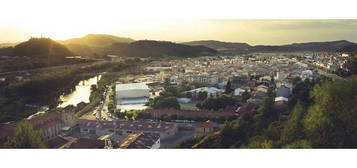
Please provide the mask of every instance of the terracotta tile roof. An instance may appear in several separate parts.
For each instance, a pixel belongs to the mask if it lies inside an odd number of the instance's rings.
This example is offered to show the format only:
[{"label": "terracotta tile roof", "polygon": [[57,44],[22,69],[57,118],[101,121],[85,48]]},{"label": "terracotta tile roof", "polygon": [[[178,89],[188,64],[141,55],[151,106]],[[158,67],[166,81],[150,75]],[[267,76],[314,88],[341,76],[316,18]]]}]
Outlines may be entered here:
[{"label": "terracotta tile roof", "polygon": [[43,115],[32,118],[28,120],[27,121],[32,125],[34,129],[37,129],[48,128],[56,124],[59,124],[61,121],[61,114],[57,112],[50,112]]},{"label": "terracotta tile roof", "polygon": [[74,149],[88,149],[92,148],[97,149],[103,149],[105,146],[105,142],[102,140],[92,139],[84,138],[80,138],[76,140],[67,148]]},{"label": "terracotta tile roof", "polygon": [[170,115],[174,115],[193,116],[233,116],[235,115],[234,110],[234,108],[229,108],[229,109],[222,111],[203,110],[185,110],[167,109],[149,109],[144,112],[149,113],[153,115],[165,115],[163,114]]},{"label": "terracotta tile roof", "polygon": [[119,148],[126,149],[150,149],[160,138],[161,137],[157,134],[151,134],[139,133],[135,133],[137,134],[132,134],[130,135],[126,138],[122,140],[119,144]]},{"label": "terracotta tile roof", "polygon": [[137,131],[150,132],[163,132],[171,129],[177,126],[173,123],[167,122],[161,122],[141,121],[131,121],[123,120],[105,121],[85,120],[78,120],[79,122],[80,127],[90,129],[101,129],[105,130],[112,129],[125,130],[129,130],[137,132]]},{"label": "terracotta tile roof", "polygon": [[69,141],[63,138],[63,137],[58,136],[52,139],[47,142],[49,148],[58,148],[65,144],[69,142]]}]

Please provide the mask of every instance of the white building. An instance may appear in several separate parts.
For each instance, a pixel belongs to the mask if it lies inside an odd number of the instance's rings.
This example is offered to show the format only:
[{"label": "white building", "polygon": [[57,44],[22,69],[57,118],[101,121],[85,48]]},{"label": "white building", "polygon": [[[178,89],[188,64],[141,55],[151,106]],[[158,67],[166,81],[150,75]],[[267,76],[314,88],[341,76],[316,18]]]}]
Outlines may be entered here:
[{"label": "white building", "polygon": [[241,96],[242,94],[242,93],[246,92],[246,90],[239,88],[238,88],[234,90],[234,95],[237,96]]},{"label": "white building", "polygon": [[122,99],[139,98],[149,98],[150,94],[149,92],[150,90],[148,86],[144,83],[128,83],[126,84],[117,84],[116,87],[116,98],[118,99]]},{"label": "white building", "polygon": [[288,75],[285,73],[281,72],[277,72],[277,74],[275,78],[276,80],[280,80],[281,81],[287,78]]}]

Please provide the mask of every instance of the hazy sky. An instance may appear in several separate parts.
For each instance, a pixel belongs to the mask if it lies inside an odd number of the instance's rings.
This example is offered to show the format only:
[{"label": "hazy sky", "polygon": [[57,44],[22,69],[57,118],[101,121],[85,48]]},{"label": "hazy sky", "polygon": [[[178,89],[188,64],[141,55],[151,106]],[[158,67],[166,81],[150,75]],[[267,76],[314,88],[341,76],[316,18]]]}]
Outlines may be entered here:
[{"label": "hazy sky", "polygon": [[[179,42],[197,40],[215,40],[235,42],[246,42],[253,45],[262,44],[284,44],[296,42],[321,41],[346,40],[357,42],[357,20],[246,20],[198,19],[187,17],[185,11],[193,11],[197,8],[192,8],[188,5],[184,6],[170,2],[164,1],[159,2],[163,5],[177,5],[181,13],[159,6],[152,8],[145,7],[151,4],[151,1],[141,1],[139,7],[137,0],[124,1],[111,1],[107,0],[97,1],[89,1],[75,0],[77,1],[55,0],[48,1],[40,0],[22,1],[16,0],[1,2],[0,15],[0,42],[21,41],[26,40],[32,36],[37,37],[41,36],[48,37],[58,40],[83,36],[89,33],[99,33],[110,34],[132,38],[136,40],[146,39],[176,41]],[[186,20],[176,16],[182,16],[186,16]],[[169,15],[173,13],[177,15]]]}]

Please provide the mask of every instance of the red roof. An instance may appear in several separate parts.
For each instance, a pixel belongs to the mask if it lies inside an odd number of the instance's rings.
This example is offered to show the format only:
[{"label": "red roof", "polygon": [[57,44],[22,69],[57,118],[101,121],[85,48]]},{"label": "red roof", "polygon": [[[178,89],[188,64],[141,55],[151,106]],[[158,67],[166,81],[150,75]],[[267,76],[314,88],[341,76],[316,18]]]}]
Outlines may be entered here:
[{"label": "red roof", "polygon": [[60,124],[61,120],[61,114],[57,112],[48,112],[50,113],[46,113],[40,116],[35,117],[28,120],[31,125],[32,125],[34,129],[46,129],[52,127],[57,124]]},{"label": "red roof", "polygon": [[203,110],[185,110],[167,109],[149,109],[144,112],[149,113],[155,115],[163,115],[165,114],[170,115],[174,115],[193,116],[232,116],[236,115],[234,111],[234,108],[229,108],[229,109],[222,111]]},{"label": "red roof", "polygon": [[69,141],[65,139],[62,137],[59,136],[54,138],[50,140],[49,140],[47,144],[48,144],[49,148],[58,148],[65,144],[69,142]]},{"label": "red roof", "polygon": [[102,140],[92,139],[84,138],[80,138],[78,139],[69,146],[69,148],[74,149],[88,149],[92,148],[99,149],[103,149],[105,146],[105,142]]},{"label": "red roof", "polygon": [[254,103],[248,102],[244,104],[240,107],[240,108],[238,112],[239,117],[241,117],[247,113],[253,110],[256,106]]},{"label": "red roof", "polygon": [[86,120],[79,120],[79,125],[83,128],[92,129],[96,128],[105,130],[110,129],[119,129],[136,131],[151,132],[155,132],[159,131],[160,132],[169,130],[177,126],[173,123],[167,122],[161,122],[141,121],[132,121],[122,120],[106,121]]}]

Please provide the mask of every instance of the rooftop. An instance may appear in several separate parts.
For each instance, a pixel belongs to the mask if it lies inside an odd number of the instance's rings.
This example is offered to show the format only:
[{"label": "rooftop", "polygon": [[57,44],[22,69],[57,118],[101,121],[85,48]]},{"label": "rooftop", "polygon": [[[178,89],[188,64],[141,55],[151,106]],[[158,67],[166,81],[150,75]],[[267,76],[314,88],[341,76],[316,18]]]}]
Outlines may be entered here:
[{"label": "rooftop", "polygon": [[157,134],[151,134],[139,133],[135,133],[137,134],[132,134],[128,136],[128,137],[121,141],[120,145],[119,143],[119,148],[128,149],[148,149],[152,147],[160,138],[161,137]]},{"label": "rooftop", "polygon": [[127,83],[125,84],[117,84],[116,87],[116,91],[127,90],[134,90],[138,89],[149,90],[149,88],[147,84],[145,83]]},{"label": "rooftop", "polygon": [[79,120],[79,125],[84,128],[101,129],[105,130],[107,129],[111,129],[128,130],[138,132],[138,131],[147,132],[161,132],[169,130],[175,127],[175,123],[165,122],[161,122],[141,121],[131,121],[123,120],[105,121],[85,120]]}]

